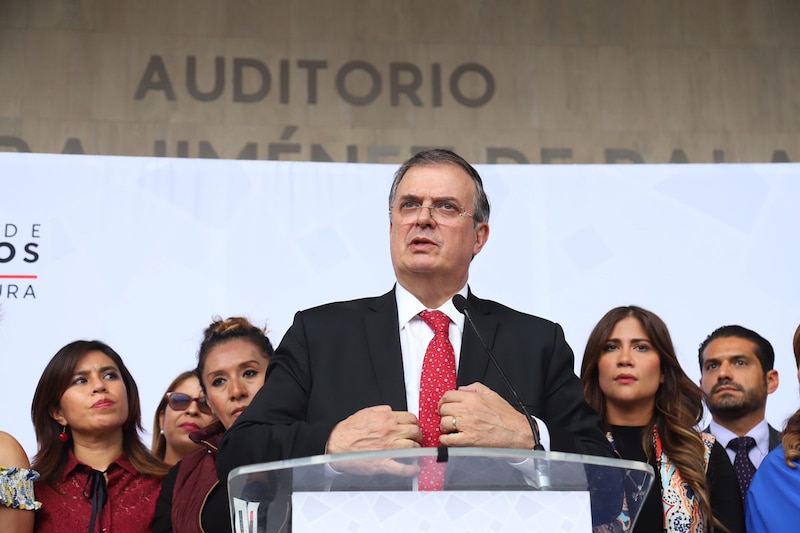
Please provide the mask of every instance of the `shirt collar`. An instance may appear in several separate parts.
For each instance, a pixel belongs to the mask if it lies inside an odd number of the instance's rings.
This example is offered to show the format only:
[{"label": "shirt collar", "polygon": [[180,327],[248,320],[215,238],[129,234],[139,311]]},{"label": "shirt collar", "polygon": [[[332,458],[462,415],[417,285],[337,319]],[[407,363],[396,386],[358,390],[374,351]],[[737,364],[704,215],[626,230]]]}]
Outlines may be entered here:
[{"label": "shirt collar", "polygon": [[[398,314],[399,328],[402,329],[421,312],[427,309],[415,296],[398,283],[395,285],[395,295],[397,304]],[[454,324],[458,327],[459,331],[463,333],[465,317],[455,307],[452,302],[452,299],[448,299],[437,309],[447,315]],[[465,285],[458,293],[466,298],[468,295],[468,285]]]},{"label": "shirt collar", "polygon": [[[750,436],[755,440],[757,449],[765,455],[769,452],[769,427],[766,419],[763,419],[745,435]],[[739,436],[713,420],[709,424],[710,433],[714,435],[721,443],[725,447],[733,439]]]},{"label": "shirt collar", "polygon": [[[69,476],[80,466],[84,467],[86,469],[90,469],[92,468],[81,462],[76,458],[72,449],[69,449],[67,460],[61,476],[61,482],[64,483]],[[109,469],[113,463],[132,474],[137,474],[136,470],[128,460],[124,452],[120,456],[109,465]]]}]

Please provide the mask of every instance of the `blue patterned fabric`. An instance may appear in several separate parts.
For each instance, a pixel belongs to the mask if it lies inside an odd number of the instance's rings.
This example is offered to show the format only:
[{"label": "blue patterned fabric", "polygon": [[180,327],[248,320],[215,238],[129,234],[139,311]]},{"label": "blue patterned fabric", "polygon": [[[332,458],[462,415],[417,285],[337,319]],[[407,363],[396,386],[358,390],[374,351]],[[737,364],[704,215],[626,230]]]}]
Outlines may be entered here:
[{"label": "blue patterned fabric", "polygon": [[35,500],[33,483],[39,478],[39,473],[30,469],[11,467],[0,467],[0,505],[11,508],[27,510],[37,510],[41,507],[41,503]]}]

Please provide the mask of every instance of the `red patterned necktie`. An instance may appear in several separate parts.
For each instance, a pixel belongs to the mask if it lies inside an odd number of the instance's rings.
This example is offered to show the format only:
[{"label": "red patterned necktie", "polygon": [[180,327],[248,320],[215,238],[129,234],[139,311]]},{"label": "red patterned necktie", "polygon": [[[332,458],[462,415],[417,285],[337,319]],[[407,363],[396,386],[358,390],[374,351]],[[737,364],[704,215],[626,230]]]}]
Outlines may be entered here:
[{"label": "red patterned necktie", "polygon": [[[441,418],[437,410],[439,401],[446,391],[456,389],[455,353],[449,338],[449,317],[440,311],[423,311],[419,315],[422,319],[435,333],[426,350],[421,373],[419,408],[419,422],[423,437],[423,447],[438,447],[439,443]],[[425,458],[422,462],[422,469],[419,476],[419,490],[441,490],[444,483],[444,464],[435,463],[435,458]]]}]

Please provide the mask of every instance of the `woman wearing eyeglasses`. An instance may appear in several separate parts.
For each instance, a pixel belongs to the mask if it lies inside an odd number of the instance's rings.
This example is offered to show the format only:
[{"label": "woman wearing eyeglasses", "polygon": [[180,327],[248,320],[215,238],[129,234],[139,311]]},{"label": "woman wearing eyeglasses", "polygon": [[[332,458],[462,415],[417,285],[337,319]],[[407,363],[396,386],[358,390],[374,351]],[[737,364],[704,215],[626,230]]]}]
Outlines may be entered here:
[{"label": "woman wearing eyeglasses", "polygon": [[172,466],[182,459],[188,452],[200,446],[189,438],[191,433],[207,426],[216,420],[209,405],[198,380],[193,371],[186,371],[177,376],[168,387],[157,408],[154,418],[153,432],[152,453],[166,464]]},{"label": "woman wearing eyeglasses", "polygon": [[273,348],[263,329],[257,328],[243,317],[233,317],[223,320],[219,318],[206,328],[198,354],[198,364],[195,371],[210,408],[219,420],[202,429],[191,434],[192,440],[200,444],[200,448],[191,451],[172,468],[164,480],[156,508],[153,532],[192,532],[229,531],[231,527],[226,485],[218,480],[216,472],[216,451],[220,440],[264,384],[267,364]]}]

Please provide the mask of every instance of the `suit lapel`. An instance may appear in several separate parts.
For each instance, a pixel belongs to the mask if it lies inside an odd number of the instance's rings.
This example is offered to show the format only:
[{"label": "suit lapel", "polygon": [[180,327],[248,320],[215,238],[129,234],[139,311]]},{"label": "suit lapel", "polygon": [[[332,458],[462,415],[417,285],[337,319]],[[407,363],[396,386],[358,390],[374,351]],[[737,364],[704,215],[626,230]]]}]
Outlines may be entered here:
[{"label": "suit lapel", "polygon": [[376,382],[383,400],[395,410],[406,411],[407,407],[402,356],[401,352],[398,327],[398,314],[394,290],[370,302],[365,318],[365,327],[369,352],[375,374]]},{"label": "suit lapel", "polygon": [[782,440],[783,434],[779,431],[774,428],[770,424],[769,429],[769,450],[772,450],[780,444]]},{"label": "suit lapel", "polygon": [[[484,382],[487,368],[490,363],[488,356],[467,320],[465,318],[464,330],[462,341],[457,382],[459,386],[470,384],[477,381]],[[497,321],[489,312],[484,310],[480,300],[469,292],[468,299],[470,313],[481,336],[489,349],[493,347],[497,326]]]}]

